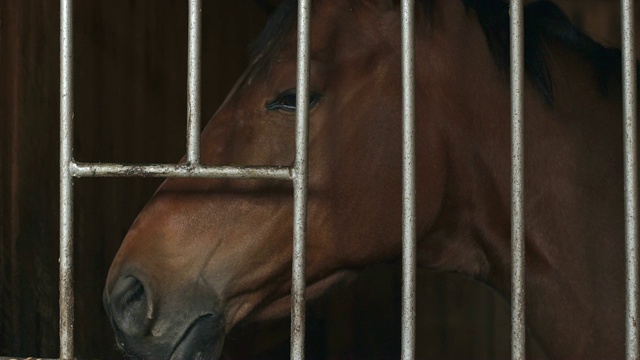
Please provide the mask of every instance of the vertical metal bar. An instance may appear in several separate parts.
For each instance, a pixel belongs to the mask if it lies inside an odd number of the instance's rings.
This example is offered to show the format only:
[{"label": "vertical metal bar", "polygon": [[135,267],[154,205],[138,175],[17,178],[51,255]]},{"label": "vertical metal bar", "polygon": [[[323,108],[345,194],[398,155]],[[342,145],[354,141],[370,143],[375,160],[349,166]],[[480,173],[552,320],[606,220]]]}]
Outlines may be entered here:
[{"label": "vertical metal bar", "polygon": [[523,44],[523,7],[522,0],[511,0],[510,4],[511,24],[511,62],[512,140],[512,282],[512,303],[511,307],[512,327],[512,359],[525,359],[525,263],[524,202],[523,190],[524,186],[523,127],[523,55],[524,51]]},{"label": "vertical metal bar", "polygon": [[187,155],[189,164],[194,165],[198,165],[200,161],[200,129],[201,107],[200,92],[201,70],[201,0],[189,0],[188,51],[188,104]]},{"label": "vertical metal bar", "polygon": [[73,126],[73,27],[72,0],[61,0],[60,17],[60,149],[60,238],[59,278],[60,333],[60,359],[73,359],[74,354],[73,347],[73,317],[74,305],[73,282],[73,188],[72,175],[70,171],[70,165],[72,161]]},{"label": "vertical metal bar", "polygon": [[626,359],[639,359],[638,336],[637,322],[638,318],[638,239],[637,216],[637,161],[636,157],[637,81],[635,52],[634,15],[634,5],[632,0],[621,0],[622,12],[623,58],[624,82],[624,92],[623,96],[624,108],[624,158],[625,180],[625,224],[626,270]]},{"label": "vertical metal bar", "polygon": [[415,299],[416,237],[415,214],[416,210],[415,191],[415,89],[414,66],[414,0],[401,0],[401,16],[402,26],[401,30],[402,62],[403,144],[403,220],[402,229],[403,235],[402,270],[402,337],[401,358],[405,360],[414,359],[415,355]]},{"label": "vertical metal bar", "polygon": [[294,234],[293,245],[291,331],[291,359],[304,360],[305,320],[305,261],[307,210],[308,150],[308,126],[309,92],[308,85],[310,53],[310,14],[311,0],[299,0],[298,13],[297,81],[296,143],[296,154],[294,168]]}]

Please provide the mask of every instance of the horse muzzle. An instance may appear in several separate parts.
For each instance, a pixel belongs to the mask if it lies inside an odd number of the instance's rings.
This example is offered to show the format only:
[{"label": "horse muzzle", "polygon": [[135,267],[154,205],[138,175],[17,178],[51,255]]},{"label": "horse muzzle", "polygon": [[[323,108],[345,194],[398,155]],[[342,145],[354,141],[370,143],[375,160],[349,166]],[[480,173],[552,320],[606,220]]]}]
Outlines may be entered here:
[{"label": "horse muzzle", "polygon": [[148,287],[143,282],[133,275],[128,275],[118,279],[110,291],[105,289],[103,299],[105,308],[113,326],[118,346],[125,352],[133,358],[178,360],[183,359],[219,359],[224,339],[224,319],[219,312],[213,311],[210,301],[186,301],[164,304],[165,309],[154,309],[154,301],[153,296]]},{"label": "horse muzzle", "polygon": [[196,359],[200,360],[211,359],[218,359],[220,355],[222,348],[223,337],[221,333],[222,323],[215,315],[209,314],[200,317],[193,322],[188,328],[174,349],[170,357],[171,360],[190,359]]}]

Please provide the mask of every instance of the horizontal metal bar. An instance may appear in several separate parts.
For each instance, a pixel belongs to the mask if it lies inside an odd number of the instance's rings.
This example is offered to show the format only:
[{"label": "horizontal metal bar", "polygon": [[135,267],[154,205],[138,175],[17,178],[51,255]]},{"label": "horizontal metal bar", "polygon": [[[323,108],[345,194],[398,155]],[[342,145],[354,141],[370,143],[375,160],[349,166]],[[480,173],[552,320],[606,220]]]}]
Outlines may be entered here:
[{"label": "horizontal metal bar", "polygon": [[[63,360],[65,359],[57,358],[48,358],[30,357],[25,357],[27,358],[22,357],[2,356],[0,356],[0,360]],[[79,359],[75,358],[73,358],[77,360]]]},{"label": "horizontal metal bar", "polygon": [[16,357],[8,357],[0,356],[0,360],[56,360],[58,359],[42,358],[30,357],[26,358]]},{"label": "horizontal metal bar", "polygon": [[229,178],[293,180],[293,167],[263,166],[192,166],[188,164],[160,164],[132,165],[108,163],[74,163],[71,164],[71,172],[74,177],[158,177],[207,178]]}]

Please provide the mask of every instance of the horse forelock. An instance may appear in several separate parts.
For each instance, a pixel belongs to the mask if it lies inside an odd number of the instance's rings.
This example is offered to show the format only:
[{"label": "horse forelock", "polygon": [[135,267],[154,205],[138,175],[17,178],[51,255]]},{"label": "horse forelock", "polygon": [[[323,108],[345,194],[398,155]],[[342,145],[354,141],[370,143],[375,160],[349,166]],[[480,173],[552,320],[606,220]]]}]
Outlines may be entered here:
[{"label": "horse forelock", "polygon": [[249,46],[248,52],[251,59],[253,61],[262,54],[271,43],[280,39],[295,22],[295,18],[297,11],[297,0],[284,0],[270,17],[265,27],[259,35]]}]

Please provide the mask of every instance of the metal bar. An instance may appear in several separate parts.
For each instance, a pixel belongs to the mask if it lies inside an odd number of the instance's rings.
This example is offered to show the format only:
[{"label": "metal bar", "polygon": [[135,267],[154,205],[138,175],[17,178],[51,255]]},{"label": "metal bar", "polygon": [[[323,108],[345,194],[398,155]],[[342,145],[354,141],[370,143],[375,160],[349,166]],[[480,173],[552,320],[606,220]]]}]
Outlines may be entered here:
[{"label": "metal bar", "polygon": [[201,83],[200,85],[201,76],[201,0],[189,0],[188,50],[188,96],[187,145],[187,155],[188,163],[192,165],[198,165],[200,161],[200,131],[201,109]]},{"label": "metal bar", "polygon": [[73,359],[74,355],[73,342],[73,317],[74,305],[73,282],[73,180],[70,168],[72,161],[73,131],[73,27],[72,0],[61,0],[60,7],[60,119],[60,238],[59,279],[60,331],[60,359]]},{"label": "metal bar", "polygon": [[523,31],[524,25],[522,0],[511,0],[510,4],[511,24],[511,82],[512,120],[512,249],[512,300],[511,309],[512,331],[512,359],[525,359],[525,251],[524,216],[524,199],[523,190],[524,186],[523,125],[523,66],[524,62]]},{"label": "metal bar", "polygon": [[137,176],[152,177],[180,177],[203,178],[233,178],[256,179],[270,179],[293,180],[292,167],[260,166],[192,166],[185,164],[158,164],[136,165],[111,164],[71,163],[71,174],[76,177],[133,177]]},{"label": "metal bar", "polygon": [[405,360],[415,359],[415,288],[416,252],[416,233],[415,216],[416,212],[415,187],[415,82],[414,59],[414,0],[401,0],[401,16],[402,26],[401,30],[402,60],[402,96],[403,110],[402,114],[403,132],[403,218],[402,229],[403,237],[402,264],[402,335],[401,358]]},{"label": "metal bar", "polygon": [[634,13],[634,5],[632,0],[621,0],[622,16],[624,91],[623,97],[624,109],[624,160],[625,182],[625,214],[626,282],[626,359],[639,359],[640,355],[638,344],[638,329],[636,324],[638,319],[638,238],[637,215],[637,160],[636,156],[637,82],[636,61],[635,54]]},{"label": "metal bar", "polygon": [[311,0],[299,0],[298,7],[298,29],[296,102],[297,106],[296,117],[296,149],[293,184],[294,190],[294,212],[292,280],[291,335],[291,344],[290,355],[292,359],[299,360],[304,359],[305,324],[305,294],[306,238],[307,211],[308,151],[309,79],[310,45],[310,14]]}]

